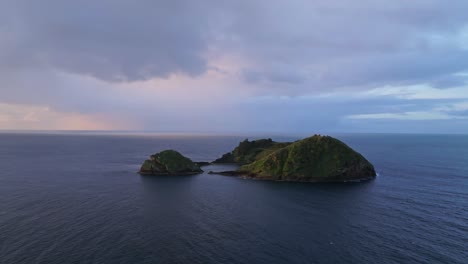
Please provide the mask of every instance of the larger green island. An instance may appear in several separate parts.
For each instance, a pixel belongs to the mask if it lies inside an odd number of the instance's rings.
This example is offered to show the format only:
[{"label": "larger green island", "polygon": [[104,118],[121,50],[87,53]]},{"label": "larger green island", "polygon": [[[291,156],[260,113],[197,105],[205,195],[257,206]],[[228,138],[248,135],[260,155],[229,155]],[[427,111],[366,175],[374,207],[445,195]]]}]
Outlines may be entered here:
[{"label": "larger green island", "polygon": [[[251,141],[247,140],[243,141],[234,149],[211,163],[229,163],[240,165],[238,169],[233,171],[211,172],[209,174],[217,174],[264,180],[299,182],[337,182],[358,181],[372,179],[376,176],[374,166],[360,154],[339,140],[330,136],[314,135],[314,136],[293,142],[276,142],[270,139],[263,139]],[[199,167],[210,163],[196,163],[172,150],[168,150],[151,156],[151,159],[144,162],[140,170],[140,174],[161,175],[178,175],[197,174],[203,172]]]}]

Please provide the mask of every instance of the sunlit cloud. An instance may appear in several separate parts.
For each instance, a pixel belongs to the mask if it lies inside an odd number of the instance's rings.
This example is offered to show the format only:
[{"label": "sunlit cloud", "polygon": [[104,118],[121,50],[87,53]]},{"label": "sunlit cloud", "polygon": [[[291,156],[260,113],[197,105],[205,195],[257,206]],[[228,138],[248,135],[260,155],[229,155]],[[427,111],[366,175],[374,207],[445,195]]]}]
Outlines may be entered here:
[{"label": "sunlit cloud", "polygon": [[63,113],[55,111],[46,106],[8,104],[0,103],[0,129],[14,129],[51,130],[117,130],[125,128],[127,124],[117,122],[108,117],[96,115],[88,115],[77,113]]}]

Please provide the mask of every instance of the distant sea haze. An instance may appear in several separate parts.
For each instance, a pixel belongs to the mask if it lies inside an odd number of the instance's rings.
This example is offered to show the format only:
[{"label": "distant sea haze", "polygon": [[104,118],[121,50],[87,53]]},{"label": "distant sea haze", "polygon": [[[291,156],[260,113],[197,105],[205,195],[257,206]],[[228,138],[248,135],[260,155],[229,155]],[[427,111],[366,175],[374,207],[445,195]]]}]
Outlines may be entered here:
[{"label": "distant sea haze", "polygon": [[[140,163],[150,155],[165,149],[175,149],[195,161],[212,161],[236,146],[245,136],[217,136],[137,134],[121,133],[108,134],[50,133],[0,133],[0,263],[42,263],[52,264],[77,263],[335,263],[468,263],[468,135],[430,135],[352,134],[336,136],[373,162],[378,173],[376,180],[360,183],[334,184],[284,183],[248,180],[233,177],[204,174],[191,176],[141,177],[137,173]],[[203,170],[229,170],[235,167],[228,165],[212,165]],[[272,138],[279,141],[299,139],[294,137]]]}]

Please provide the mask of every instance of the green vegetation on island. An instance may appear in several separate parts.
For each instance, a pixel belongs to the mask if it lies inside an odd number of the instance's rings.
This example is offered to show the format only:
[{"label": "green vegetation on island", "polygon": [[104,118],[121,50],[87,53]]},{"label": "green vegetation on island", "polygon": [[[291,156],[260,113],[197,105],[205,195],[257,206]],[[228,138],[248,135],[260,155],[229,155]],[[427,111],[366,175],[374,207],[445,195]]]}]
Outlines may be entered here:
[{"label": "green vegetation on island", "polygon": [[376,175],[373,165],[360,154],[339,140],[329,136],[314,135],[314,136],[291,143],[279,143],[275,142],[270,139],[264,139],[252,141],[245,140],[238,145],[232,152],[227,153],[213,163],[236,163],[242,166],[236,171],[221,172],[218,174],[229,175],[236,175],[256,179],[282,181],[319,182],[331,182],[356,181],[374,178]]},{"label": "green vegetation on island", "polygon": [[[265,180],[309,182],[334,182],[357,181],[375,178],[376,174],[374,166],[360,154],[339,140],[329,136],[315,135],[314,136],[293,142],[276,142],[271,139],[263,139],[251,141],[247,139],[243,141],[232,151],[211,163],[232,163],[240,165],[239,169],[234,171],[210,172],[212,174],[218,174]],[[150,156],[150,159],[144,161],[139,172],[143,175],[193,175],[203,172],[200,167],[211,164],[207,162],[195,162],[174,150],[166,150]]]},{"label": "green vegetation on island", "polygon": [[292,143],[281,143],[275,142],[270,138],[268,139],[262,139],[251,141],[247,139],[243,141],[232,151],[223,155],[222,157],[212,162],[214,163],[234,163],[242,165],[244,164],[248,164],[277,150],[287,146]]},{"label": "green vegetation on island", "polygon": [[150,156],[150,159],[144,161],[140,169],[139,173],[143,175],[191,175],[198,174],[203,172],[198,164],[174,150],[165,150]]}]

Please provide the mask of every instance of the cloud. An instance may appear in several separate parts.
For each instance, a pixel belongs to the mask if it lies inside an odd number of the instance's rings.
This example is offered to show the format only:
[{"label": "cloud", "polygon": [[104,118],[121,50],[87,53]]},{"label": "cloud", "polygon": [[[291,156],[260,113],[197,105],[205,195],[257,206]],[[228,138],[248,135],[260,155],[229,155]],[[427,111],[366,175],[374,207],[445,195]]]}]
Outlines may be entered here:
[{"label": "cloud", "polygon": [[449,74],[438,78],[433,79],[430,83],[432,87],[438,88],[440,89],[457,87],[461,87],[467,85],[467,80],[466,76],[462,75],[453,74]]},{"label": "cloud", "polygon": [[386,96],[398,98],[403,99],[413,100],[436,99],[468,99],[468,86],[463,86],[444,89],[443,90],[434,88],[424,84],[419,85],[403,86],[389,86],[381,87],[362,92],[357,94],[357,96],[365,96],[377,97]]},{"label": "cloud", "polygon": [[125,0],[109,1],[70,1],[48,0],[42,1],[4,0],[1,5],[0,18],[2,46],[2,67],[25,66],[51,67],[77,74],[90,75],[103,80],[115,82],[166,78],[175,72],[197,77],[206,72],[210,53],[214,51],[239,55],[252,62],[244,72],[263,76],[255,79],[265,79],[272,82],[300,84],[309,79],[304,85],[312,89],[375,85],[419,82],[423,80],[433,79],[437,87],[451,85],[454,81],[446,81],[450,75],[468,69],[468,51],[457,41],[440,41],[446,39],[458,39],[467,25],[466,16],[461,10],[468,10],[467,1],[452,1],[450,6],[443,1],[394,1],[390,4],[382,1],[301,1],[295,0],[286,2],[260,0],[231,2],[206,0],[196,1],[129,1]]},{"label": "cloud", "polygon": [[0,129],[22,129],[45,130],[103,130],[122,129],[128,125],[108,117],[96,115],[88,115],[77,113],[63,113],[55,111],[46,106],[36,105],[26,105],[8,104],[0,103]]},{"label": "cloud", "polygon": [[462,119],[468,119],[468,101],[459,101],[461,102],[457,102],[450,104],[443,104],[435,108],[436,111],[442,112],[452,116],[455,117]]},{"label": "cloud", "polygon": [[[427,110],[423,111],[404,111],[410,108],[407,106],[400,108],[399,107],[399,111],[364,114],[359,114],[349,115],[345,118],[352,119],[367,119],[371,120],[376,119],[386,120],[384,119],[407,120],[445,120],[468,119],[468,101],[454,101],[442,103],[438,102],[426,105]],[[416,109],[421,109],[421,103],[417,102]]]},{"label": "cloud", "polygon": [[[129,129],[220,130],[267,129],[273,127],[278,130],[323,129],[346,129],[346,125],[380,116],[387,121],[421,117],[449,100],[467,99],[468,61],[468,22],[466,18],[468,2],[464,0],[444,1],[440,0],[352,1],[299,0],[283,1],[254,0],[250,1],[181,0],[169,1],[90,0],[76,1],[46,0],[42,1],[14,0],[0,0],[0,103],[14,105],[44,106],[58,115],[43,115],[42,121],[76,114],[91,117],[101,116],[128,121]],[[462,115],[464,110],[448,112],[440,111],[440,117]],[[351,120],[345,116],[366,117]],[[11,114],[7,122],[14,123]]]},{"label": "cloud", "polygon": [[100,1],[67,1],[47,0],[42,2],[17,0],[13,1],[3,1],[0,22],[4,27],[2,40],[7,42],[2,51],[3,59],[1,65],[5,67],[12,67],[18,64],[35,64],[39,67],[51,67],[77,74],[89,75],[108,81],[132,81],[149,79],[155,77],[166,77],[173,73],[181,72],[189,75],[196,76],[206,71],[206,62],[202,56],[207,48],[207,38],[210,33],[204,4],[187,1],[128,1],[122,0],[112,1],[108,0]]},{"label": "cloud", "polygon": [[254,70],[244,70],[242,74],[245,81],[249,83],[257,84],[260,83],[265,82],[270,85],[275,83],[295,85],[299,85],[305,82],[307,77],[306,74],[300,72],[283,66],[283,67],[275,69],[271,69],[262,71]]},{"label": "cloud", "polygon": [[467,117],[461,117],[453,116],[446,114],[438,112],[426,112],[418,111],[420,112],[415,112],[393,113],[385,113],[369,114],[351,115],[347,118],[354,119],[388,119],[409,120],[436,120],[459,119],[467,119]]},{"label": "cloud", "polygon": [[[252,65],[243,71],[249,73],[247,80],[271,80],[275,73],[271,66],[287,68],[289,72],[301,73],[307,81],[288,90],[280,90],[281,94],[303,94],[345,89],[360,90],[386,85],[410,85],[425,82],[433,83],[437,87],[447,87],[463,83],[467,78],[453,75],[467,70],[468,52],[458,39],[466,30],[466,15],[456,8],[467,9],[467,2],[455,1],[448,5],[442,1],[414,1],[410,4],[398,1],[387,2],[379,1],[331,1],[289,1],[287,5],[274,1],[265,8],[265,2],[255,1],[254,7],[245,7],[230,29],[236,41],[234,49],[250,58]],[[271,93],[278,92],[273,89],[268,89]],[[267,82],[266,87],[272,86]]]}]

